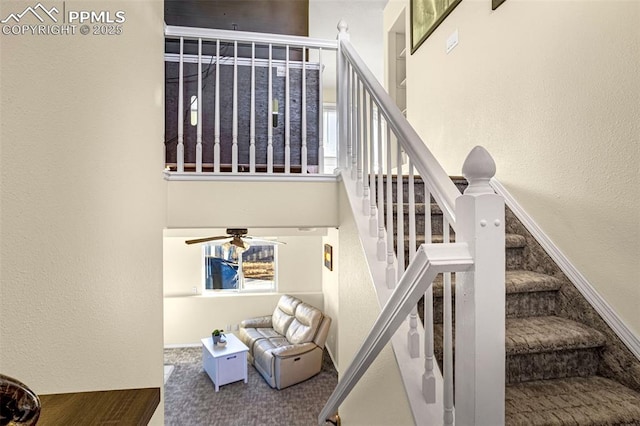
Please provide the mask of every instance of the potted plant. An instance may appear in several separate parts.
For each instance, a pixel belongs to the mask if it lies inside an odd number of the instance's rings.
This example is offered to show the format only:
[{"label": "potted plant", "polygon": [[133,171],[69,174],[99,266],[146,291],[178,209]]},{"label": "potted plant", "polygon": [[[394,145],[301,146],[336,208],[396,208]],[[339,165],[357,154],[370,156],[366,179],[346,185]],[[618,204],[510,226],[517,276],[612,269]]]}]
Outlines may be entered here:
[{"label": "potted plant", "polygon": [[221,329],[216,329],[212,331],[212,337],[213,343],[214,345],[218,345],[220,343],[225,341],[224,338],[223,330]]}]

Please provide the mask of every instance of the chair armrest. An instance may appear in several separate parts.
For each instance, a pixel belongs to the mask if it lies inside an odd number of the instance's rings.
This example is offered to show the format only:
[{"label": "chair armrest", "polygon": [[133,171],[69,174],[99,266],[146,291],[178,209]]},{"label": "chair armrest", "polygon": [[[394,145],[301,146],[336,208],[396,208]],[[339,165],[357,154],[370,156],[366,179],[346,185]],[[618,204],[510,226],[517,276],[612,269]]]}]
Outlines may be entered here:
[{"label": "chair armrest", "polygon": [[240,327],[245,328],[272,328],[272,316],[267,316],[252,318],[244,320],[240,323]]},{"label": "chair armrest", "polygon": [[298,356],[309,352],[317,348],[319,348],[316,344],[312,342],[300,344],[282,346],[274,349],[271,352],[273,356],[280,358],[285,358],[289,357]]}]

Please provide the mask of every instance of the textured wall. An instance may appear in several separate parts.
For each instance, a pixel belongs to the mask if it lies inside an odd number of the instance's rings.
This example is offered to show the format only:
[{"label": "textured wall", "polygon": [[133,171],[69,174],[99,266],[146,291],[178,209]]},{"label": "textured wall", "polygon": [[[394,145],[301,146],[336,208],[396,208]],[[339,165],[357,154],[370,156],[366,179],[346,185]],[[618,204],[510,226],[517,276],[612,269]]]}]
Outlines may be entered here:
[{"label": "textured wall", "polygon": [[[322,291],[322,286],[322,236],[318,235],[310,236],[279,236],[279,233],[268,234],[284,244],[277,245],[277,272],[278,290],[284,293],[293,292]],[[197,286],[199,294],[203,290],[203,273],[202,244],[187,245],[184,241],[193,237],[164,237],[164,296],[177,296],[192,295],[192,288]],[[199,231],[198,237],[225,235],[224,229],[208,230]],[[257,236],[252,228],[249,235]]]},{"label": "textured wall", "polygon": [[[640,79],[640,2],[634,1],[553,2],[508,0],[493,13],[488,2],[463,1],[408,61],[408,117],[449,174],[460,174],[463,159],[474,145],[483,145],[494,155],[497,165],[497,177],[636,334],[640,336],[640,317],[637,312],[640,295],[640,200],[633,192],[640,175]],[[459,44],[449,55],[445,53],[445,41],[456,28],[459,32]]]},{"label": "textured wall", "polygon": [[[381,30],[385,0],[309,0],[309,36],[334,40],[338,34],[337,25],[342,18],[346,21],[349,27],[350,39],[364,61],[381,83],[383,76],[383,57],[381,53],[383,44],[383,34]],[[322,55],[325,68],[323,76],[324,87],[323,102],[336,103],[335,86],[335,72],[336,68],[335,55],[327,52]]]},{"label": "textured wall", "polygon": [[[166,214],[166,185],[160,172],[163,164],[163,13],[161,1],[132,1],[116,3],[127,14],[123,34],[116,36],[83,35],[65,36],[0,36],[1,179],[0,250],[0,371],[24,381],[38,393],[162,386],[162,231]],[[31,1],[1,2],[1,17],[34,5]],[[96,10],[117,10],[107,2],[79,2],[72,7]],[[162,404],[156,412],[156,421],[162,424]]]},{"label": "textured wall", "polygon": [[[164,299],[164,315],[166,319],[164,330],[164,341],[165,345],[199,344],[201,338],[209,336],[213,329],[218,328],[229,330],[229,325],[237,325],[243,320],[248,318],[272,314],[282,293],[271,293],[269,294],[257,294],[225,295],[213,297],[204,296],[168,297]],[[297,292],[292,294],[305,302],[322,309],[323,305],[323,294],[319,292]]]},{"label": "textured wall", "polygon": [[[340,287],[339,276],[339,269],[340,265],[339,260],[340,256],[339,235],[339,230],[336,228],[328,228],[326,237],[323,238],[323,244],[328,244],[332,246],[333,263],[333,267],[331,271],[323,265],[322,269],[323,291],[325,312],[333,318],[339,318],[339,291]],[[331,328],[327,340],[327,347],[340,374],[339,349],[339,332],[338,321],[332,321]]]},{"label": "textured wall", "polygon": [[[338,184],[334,182],[203,182],[172,181],[168,183],[168,227],[173,228],[208,227],[317,227],[336,226],[338,222],[337,207],[337,192]],[[296,208],[292,209],[292,200],[295,200]]]},{"label": "textured wall", "polygon": [[[339,272],[340,285],[339,290],[339,371],[344,372],[352,360],[381,311],[351,209],[344,187],[340,189]],[[340,408],[340,415],[346,425],[409,425],[414,423],[393,350],[389,343],[381,352]]]}]

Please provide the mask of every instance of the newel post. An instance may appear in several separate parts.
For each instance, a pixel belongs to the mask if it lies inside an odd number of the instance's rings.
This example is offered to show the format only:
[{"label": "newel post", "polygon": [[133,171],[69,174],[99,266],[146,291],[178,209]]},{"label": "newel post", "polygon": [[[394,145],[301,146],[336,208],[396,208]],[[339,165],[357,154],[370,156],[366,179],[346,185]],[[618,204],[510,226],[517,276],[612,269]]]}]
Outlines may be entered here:
[{"label": "newel post", "polygon": [[337,26],[338,32],[337,38],[338,42],[337,59],[337,82],[336,86],[337,94],[338,126],[338,167],[343,170],[347,170],[349,165],[347,156],[348,130],[347,121],[348,123],[348,99],[347,95],[348,89],[348,64],[346,59],[343,54],[342,47],[342,41],[348,41],[350,37],[347,24],[344,20],[340,20]]},{"label": "newel post", "polygon": [[476,146],[467,157],[462,168],[463,175],[469,182],[469,186],[456,202],[456,241],[467,243],[474,258],[474,270],[457,275],[455,303],[456,307],[455,362],[455,408],[456,424],[467,425],[504,425],[505,383],[505,211],[503,198],[495,194],[489,183],[496,170],[495,164],[489,153],[482,147]]}]

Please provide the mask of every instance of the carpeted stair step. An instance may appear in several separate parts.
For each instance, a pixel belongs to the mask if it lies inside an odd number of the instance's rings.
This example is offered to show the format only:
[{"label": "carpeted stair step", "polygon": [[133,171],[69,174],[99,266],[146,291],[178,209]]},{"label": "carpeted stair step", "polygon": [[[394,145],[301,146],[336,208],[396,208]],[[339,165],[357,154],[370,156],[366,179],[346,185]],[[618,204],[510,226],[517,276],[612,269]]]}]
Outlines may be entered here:
[{"label": "carpeted stair step", "polygon": [[[431,222],[432,234],[442,234],[443,230],[443,217],[441,208],[435,203],[431,203]],[[415,203],[415,209],[416,229],[418,233],[424,232],[425,224],[425,203]],[[405,234],[409,234],[409,204],[405,202],[402,209],[403,213],[403,225]],[[393,213],[394,233],[397,229],[397,223],[398,203],[393,203]],[[386,211],[385,209],[384,215],[385,225],[387,218]]]},{"label": "carpeted stair step", "polygon": [[640,425],[640,394],[612,380],[598,376],[536,381],[507,385],[505,403],[505,424],[514,426],[571,425],[589,426],[594,425]]},{"label": "carpeted stair step", "polygon": [[[506,314],[507,318],[535,316],[550,316],[556,314],[556,299],[561,283],[557,278],[545,274],[524,270],[507,270],[505,276],[506,302]],[[434,323],[442,323],[443,311],[442,299],[443,295],[443,283],[442,276],[440,273],[433,282],[434,310]],[[455,287],[456,275],[452,274],[452,300],[455,301]],[[419,305],[419,311],[422,318],[423,300],[421,299]],[[455,314],[455,302],[453,311]]]},{"label": "carpeted stair step", "polygon": [[[526,240],[523,236],[516,234],[505,234],[506,258],[506,266],[507,270],[522,269],[523,263],[524,249],[526,245]],[[408,234],[405,234],[404,238],[405,260],[405,266],[408,265],[409,253],[409,247],[410,247]],[[432,235],[432,243],[443,243],[443,235]],[[416,240],[417,247],[418,246],[424,243],[424,234],[420,235],[419,231]],[[452,231],[450,239],[451,242],[455,242],[455,235]],[[394,250],[398,251],[396,241],[394,238]]]},{"label": "carpeted stair step", "polygon": [[556,278],[546,274],[522,270],[507,270],[505,276],[506,298],[506,314],[507,318],[511,318],[533,316],[548,316],[556,314],[557,292],[561,286],[561,281]]},{"label": "carpeted stair step", "polygon": [[[414,176],[414,190],[416,203],[424,203],[424,188],[422,178],[419,176]],[[451,177],[453,182],[462,194],[468,185],[468,183],[464,177]],[[408,184],[409,180],[408,175],[404,175],[403,180],[403,199],[406,203],[408,200]],[[392,180],[392,200],[395,204],[397,201],[397,181],[395,175]],[[386,174],[383,178],[384,195],[386,198]],[[373,196],[377,198],[377,191]],[[434,202],[433,198],[431,198],[431,202]],[[377,186],[377,179],[376,184]]]},{"label": "carpeted stair step", "polygon": [[543,316],[545,317],[506,318],[506,335],[505,344],[507,356],[506,383],[516,383],[525,381],[551,379],[567,377],[593,375],[597,373],[600,359],[600,349],[605,343],[605,337],[598,331],[577,322],[556,316]]},{"label": "carpeted stair step", "polygon": [[[597,374],[601,349],[605,342],[605,337],[598,331],[571,320],[555,316],[544,316],[542,317],[507,318],[505,343],[506,355],[506,383],[517,383],[538,380],[554,379],[579,376],[583,377]],[[442,357],[442,324],[435,324],[434,329],[434,354],[441,365]]]}]

